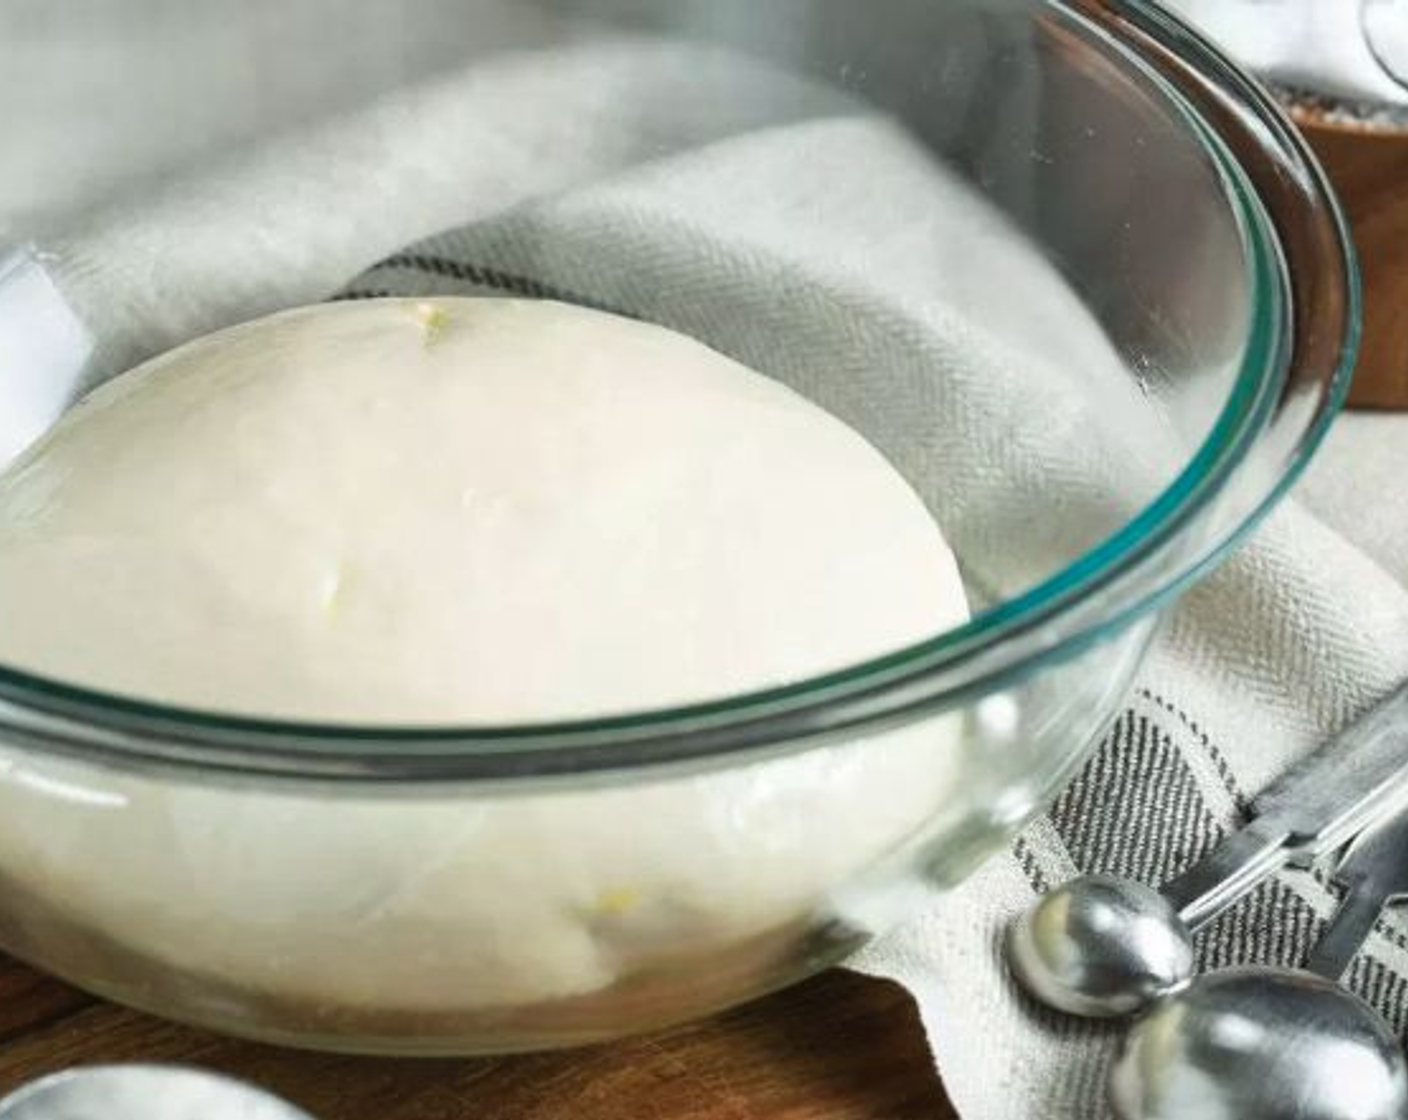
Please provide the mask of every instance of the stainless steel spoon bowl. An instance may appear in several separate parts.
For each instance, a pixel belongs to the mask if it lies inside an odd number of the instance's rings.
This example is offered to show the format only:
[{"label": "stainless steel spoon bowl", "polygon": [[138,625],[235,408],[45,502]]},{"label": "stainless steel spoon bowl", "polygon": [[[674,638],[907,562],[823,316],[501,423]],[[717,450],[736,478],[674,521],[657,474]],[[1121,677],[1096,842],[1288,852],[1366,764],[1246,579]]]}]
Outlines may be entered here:
[{"label": "stainless steel spoon bowl", "polygon": [[1028,991],[1044,1004],[1084,1017],[1124,1016],[1135,1012],[1160,996],[1179,989],[1190,980],[1194,965],[1193,937],[1172,903],[1160,892],[1131,880],[1095,875],[1080,878],[1048,893],[1010,928],[1008,939],[1008,960]]},{"label": "stainless steel spoon bowl", "polygon": [[1392,1032],[1371,1008],[1332,982],[1313,974],[1266,968],[1241,968],[1210,974],[1156,1005],[1127,1035],[1110,1076],[1110,1102],[1120,1120],[1401,1120],[1408,1115],[1408,1065]]},{"label": "stainless steel spoon bowl", "polygon": [[1408,1116],[1408,1064],[1391,1030],[1371,1007],[1337,986],[1387,906],[1408,898],[1408,812],[1402,812],[1359,835],[1339,862],[1334,875],[1347,892],[1302,972],[1266,967],[1239,969],[1200,977],[1158,1003],[1128,1033],[1110,1076],[1110,1100],[1120,1120],[1400,1120]]}]

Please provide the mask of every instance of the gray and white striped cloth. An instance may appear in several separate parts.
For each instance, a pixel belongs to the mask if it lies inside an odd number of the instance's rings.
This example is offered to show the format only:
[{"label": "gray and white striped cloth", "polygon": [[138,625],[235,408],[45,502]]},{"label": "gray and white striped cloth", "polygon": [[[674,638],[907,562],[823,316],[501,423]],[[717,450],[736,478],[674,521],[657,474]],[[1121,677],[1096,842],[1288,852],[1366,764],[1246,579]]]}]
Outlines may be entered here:
[{"label": "gray and white striped cloth", "polygon": [[[459,290],[561,296],[684,324],[740,301],[763,301],[794,318],[736,343],[764,351],[785,337],[792,364],[834,360],[847,345],[871,346],[797,299],[815,266],[879,303],[907,298],[933,330],[906,338],[928,369],[940,360],[959,390],[997,383],[1003,392],[1052,363],[1022,328],[959,336],[937,329],[995,299],[1064,328],[1063,358],[1078,354],[1119,393],[1116,359],[1060,280],[894,126],[824,92],[723,55],[636,40],[536,52],[522,44],[552,39],[551,17],[513,0],[491,21],[476,8],[479,56],[401,92],[368,89],[352,39],[393,33],[365,15],[348,25],[334,0],[311,0],[301,7],[308,35],[266,44],[265,66],[334,65],[358,72],[360,107],[220,159],[190,176],[168,177],[113,205],[45,216],[49,271],[98,344],[100,368],[111,372],[183,339],[263,312],[335,295]],[[1249,547],[1182,602],[1150,658],[1127,713],[1049,815],[966,884],[864,953],[855,967],[899,980],[916,995],[949,1093],[966,1120],[1066,1120],[1100,1116],[1111,1030],[1038,1013],[1014,992],[998,954],[1001,928],[1042,889],[1079,871],[1110,870],[1157,882],[1186,865],[1238,821],[1255,790],[1408,672],[1408,591],[1367,555],[1292,503],[1268,520]],[[1201,940],[1203,964],[1299,960],[1332,904],[1324,876],[1288,872],[1220,920]],[[1408,938],[1395,918],[1381,926],[1351,982],[1402,1030],[1408,1030]],[[181,34],[192,83],[220,70],[221,37],[185,34],[197,19],[229,24],[229,5],[151,0]],[[702,104],[693,91],[707,69],[738,97]],[[252,26],[276,22],[279,0],[257,0],[241,16]],[[933,261],[976,265],[977,297]],[[702,262],[686,307],[665,281]],[[778,233],[801,214],[819,238],[801,247]],[[124,61],[124,97],[139,97],[143,59]],[[1110,464],[1075,453],[1062,467],[1099,476]],[[888,275],[848,267],[884,245]],[[912,208],[945,216],[915,244]],[[592,263],[606,248],[636,264],[604,273]],[[959,479],[977,497],[995,481],[977,472]],[[331,22],[344,33],[326,53],[320,37]],[[453,5],[435,4],[440,29],[454,24]],[[385,13],[399,36],[406,13]],[[873,206],[877,182],[894,195]],[[1121,459],[1120,431],[1104,433]],[[977,247],[961,231],[985,231]],[[723,251],[744,236],[747,252]],[[438,35],[415,40],[432,52]]]}]

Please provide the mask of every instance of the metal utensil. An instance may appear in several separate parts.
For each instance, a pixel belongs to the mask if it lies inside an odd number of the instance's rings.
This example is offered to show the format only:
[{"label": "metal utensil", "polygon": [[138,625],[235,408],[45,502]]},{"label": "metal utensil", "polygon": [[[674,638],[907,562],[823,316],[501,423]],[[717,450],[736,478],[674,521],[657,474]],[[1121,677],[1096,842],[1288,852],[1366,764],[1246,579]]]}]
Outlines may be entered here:
[{"label": "metal utensil", "polygon": [[1276,871],[1287,866],[1307,866],[1336,851],[1370,825],[1393,813],[1408,797],[1408,688],[1406,684],[1373,710],[1276,781],[1253,802],[1254,820],[1222,841],[1209,856],[1159,890],[1113,876],[1083,876],[1049,893],[1012,926],[1007,941],[1008,960],[1018,980],[1038,1000],[1061,1011],[1088,1017],[1127,1016],[1188,982],[1193,969],[1192,934]]},{"label": "metal utensil", "polygon": [[1346,893],[1331,923],[1307,963],[1307,969],[1334,981],[1341,979],[1386,907],[1408,900],[1408,811],[1402,811],[1396,816],[1367,830],[1352,843],[1334,871],[1333,879],[1346,888]]},{"label": "metal utensil", "polygon": [[1120,1120],[1399,1120],[1408,1115],[1408,1065],[1392,1031],[1374,1010],[1336,984],[1362,946],[1386,904],[1408,892],[1408,811],[1357,839],[1337,873],[1350,889],[1303,972],[1265,967],[1236,969],[1203,976],[1159,1003],[1129,1031],[1110,1073],[1110,1100]]},{"label": "metal utensil", "polygon": [[36,1080],[0,1101],[0,1120],[313,1120],[309,1115],[273,1095],[229,1077],[187,1067],[146,1064],[123,1064],[77,1068]]},{"label": "metal utensil", "polygon": [[1208,974],[1160,1004],[1130,1032],[1111,1071],[1109,1101],[1119,1120],[1401,1120],[1408,1112],[1408,1073],[1395,1037],[1369,1007],[1335,984],[1309,973],[1242,968]]}]

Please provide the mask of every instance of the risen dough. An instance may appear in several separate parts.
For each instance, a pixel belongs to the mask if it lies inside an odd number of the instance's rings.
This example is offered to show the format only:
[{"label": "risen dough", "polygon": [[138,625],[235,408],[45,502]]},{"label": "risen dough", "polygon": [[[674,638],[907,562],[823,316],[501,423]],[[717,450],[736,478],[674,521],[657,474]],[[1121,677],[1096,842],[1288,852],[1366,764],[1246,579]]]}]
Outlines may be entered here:
[{"label": "risen dough", "polygon": [[951,554],[919,499],[868,442],[793,392],[676,333],[598,312],[528,300],[447,300],[337,305],[294,311],[209,337],[152,362],[94,394],[0,485],[0,659],[66,680],[188,706],[341,722],[515,722],[647,709],[767,687],[891,651],[961,620],[966,606]]},{"label": "risen dough", "polygon": [[[542,302],[443,300],[431,307],[396,301],[295,311],[188,345],[99,391],[0,484],[0,659],[70,680],[187,705],[337,721],[509,721],[641,709],[782,683],[890,650],[963,620],[967,609],[953,558],[916,495],[857,434],[789,391],[672,332]],[[880,736],[724,771],[573,790],[227,786],[131,775],[0,748],[0,886],[35,903],[9,924],[18,948],[82,979],[103,981],[113,967],[68,951],[58,928],[91,930],[158,965],[151,977],[213,977],[225,987],[314,1008],[324,1038],[375,1031],[378,1011],[472,1014],[602,994],[589,1023],[638,1026],[610,1003],[615,984],[634,975],[734,975],[740,993],[772,983],[835,907],[834,891],[918,837],[952,797],[960,743],[956,725],[942,718]],[[166,981],[126,978],[118,993],[199,1016],[230,1005],[153,996]],[[476,1045],[473,1027],[449,1028],[450,1046]]]}]

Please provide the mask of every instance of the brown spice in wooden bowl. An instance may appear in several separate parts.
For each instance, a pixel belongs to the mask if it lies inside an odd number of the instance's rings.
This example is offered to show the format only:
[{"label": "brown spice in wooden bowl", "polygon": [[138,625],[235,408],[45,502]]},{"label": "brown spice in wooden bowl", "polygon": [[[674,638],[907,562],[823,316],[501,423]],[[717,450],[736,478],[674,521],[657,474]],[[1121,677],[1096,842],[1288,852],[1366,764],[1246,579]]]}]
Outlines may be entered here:
[{"label": "brown spice in wooden bowl", "polygon": [[1297,91],[1278,90],[1291,115],[1326,168],[1348,215],[1357,249],[1364,286],[1364,331],[1360,356],[1350,400],[1351,406],[1408,410],[1408,108],[1338,101]]}]

